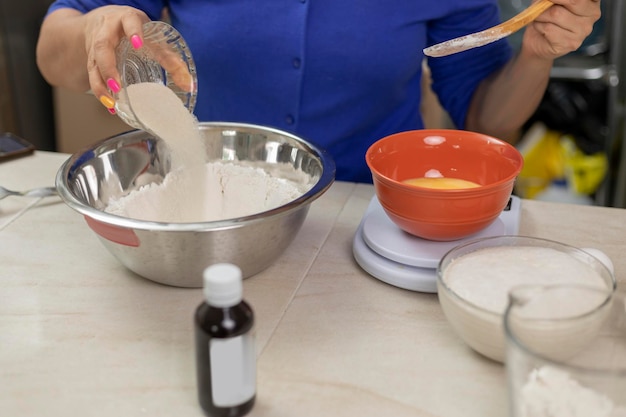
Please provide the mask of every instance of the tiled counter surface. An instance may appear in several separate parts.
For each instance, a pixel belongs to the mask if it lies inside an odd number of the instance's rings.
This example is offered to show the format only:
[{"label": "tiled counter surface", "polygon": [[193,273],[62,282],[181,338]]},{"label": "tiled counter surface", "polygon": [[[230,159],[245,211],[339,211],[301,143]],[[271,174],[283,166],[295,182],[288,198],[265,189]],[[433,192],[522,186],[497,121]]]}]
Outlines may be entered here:
[{"label": "tiled counter surface", "polygon": [[[290,247],[275,265],[244,282],[244,295],[255,311],[257,322],[258,378],[257,402],[250,416],[506,416],[507,410],[505,368],[476,355],[453,334],[441,311],[436,295],[411,292],[379,282],[360,269],[353,259],[351,249],[353,235],[374,192],[370,185],[337,182],[312,206],[304,226]],[[43,199],[24,211],[34,200],[11,197],[0,201],[0,416],[202,416],[196,397],[192,316],[202,297],[201,290],[174,288],[152,283],[126,270],[104,248],[80,216],[55,197]],[[523,201],[520,234],[549,238],[581,247],[595,247],[606,252],[613,260],[619,285],[625,285],[626,210]],[[37,152],[32,156],[0,163],[0,185],[17,190],[52,185],[58,168],[69,155]]]}]

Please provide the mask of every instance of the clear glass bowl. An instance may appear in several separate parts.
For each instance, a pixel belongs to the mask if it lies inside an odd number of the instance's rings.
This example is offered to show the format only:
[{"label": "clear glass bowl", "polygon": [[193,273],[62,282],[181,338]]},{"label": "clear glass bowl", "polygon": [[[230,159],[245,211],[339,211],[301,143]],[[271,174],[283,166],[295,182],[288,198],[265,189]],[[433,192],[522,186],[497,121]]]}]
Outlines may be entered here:
[{"label": "clear glass bowl", "polygon": [[[596,272],[605,284],[608,292],[615,288],[615,278],[608,257],[601,258],[602,252],[589,248],[577,248],[558,242],[539,238],[523,236],[496,236],[476,239],[456,247],[443,256],[437,268],[437,284],[439,301],[447,320],[458,336],[475,351],[495,361],[506,362],[506,344],[503,320],[508,291],[502,297],[502,311],[495,312],[471,301],[451,288],[446,279],[447,268],[456,260],[481,249],[508,247],[530,247],[550,249],[570,256],[586,264]],[[482,283],[485,291],[489,290],[492,297],[498,296],[492,290],[501,279],[502,269],[494,271],[490,263],[485,263]],[[520,261],[508,265],[507,270],[517,274],[526,267],[520,254]],[[523,285],[546,285],[529,272]]]},{"label": "clear glass bowl", "polygon": [[134,49],[128,39],[124,38],[117,47],[116,54],[118,70],[121,78],[121,90],[114,97],[116,101],[115,109],[119,117],[126,123],[138,129],[147,130],[135,114],[128,96],[126,88],[131,85],[144,82],[151,82],[164,84],[178,96],[189,111],[193,112],[196,103],[197,91],[197,77],[195,64],[190,51],[185,41],[179,32],[170,25],[161,21],[151,21],[144,24],[143,29],[143,46],[138,49]]},{"label": "clear glass bowl", "polygon": [[510,402],[510,417],[582,416],[607,417],[626,416],[626,291],[620,290],[613,292],[578,286],[553,286],[549,287],[519,287],[512,291],[504,319],[507,348],[507,359],[506,363]]}]

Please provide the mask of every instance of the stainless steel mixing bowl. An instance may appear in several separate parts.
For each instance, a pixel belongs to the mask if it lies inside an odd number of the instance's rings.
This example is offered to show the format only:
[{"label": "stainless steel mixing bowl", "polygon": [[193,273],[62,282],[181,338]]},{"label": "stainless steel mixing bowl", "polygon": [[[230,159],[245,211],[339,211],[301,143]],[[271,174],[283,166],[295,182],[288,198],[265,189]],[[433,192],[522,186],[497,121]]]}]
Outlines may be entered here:
[{"label": "stainless steel mixing bowl", "polygon": [[164,223],[139,220],[117,216],[103,211],[110,200],[127,194],[148,182],[161,182],[169,170],[169,154],[165,142],[143,131],[136,130],[106,139],[70,157],[57,172],[56,184],[59,194],[68,206],[82,214],[107,249],[126,267],[145,278],[168,285],[184,287],[202,287],[202,272],[209,265],[220,262],[229,262],[239,266],[246,278],[270,266],[284,251],[293,240],[302,226],[312,202],[323,194],[334,181],[335,167],[333,160],[326,152],[298,137],[282,131],[261,126],[235,123],[201,123],[200,128],[207,150],[208,160],[263,161],[268,164],[287,163],[311,176],[311,189],[300,197],[275,209],[248,216],[226,220],[195,223]]}]

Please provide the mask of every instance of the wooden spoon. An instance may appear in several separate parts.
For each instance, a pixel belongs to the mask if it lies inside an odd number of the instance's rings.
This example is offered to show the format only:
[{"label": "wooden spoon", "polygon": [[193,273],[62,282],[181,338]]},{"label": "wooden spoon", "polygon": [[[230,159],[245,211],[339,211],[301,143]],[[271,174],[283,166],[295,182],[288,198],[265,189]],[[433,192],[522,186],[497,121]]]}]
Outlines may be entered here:
[{"label": "wooden spoon", "polygon": [[441,57],[468,50],[491,43],[508,36],[514,33],[533,21],[542,13],[553,5],[552,1],[548,0],[540,0],[531,4],[529,7],[507,21],[488,29],[478,32],[449,40],[426,48],[423,51],[425,55],[433,57]]}]

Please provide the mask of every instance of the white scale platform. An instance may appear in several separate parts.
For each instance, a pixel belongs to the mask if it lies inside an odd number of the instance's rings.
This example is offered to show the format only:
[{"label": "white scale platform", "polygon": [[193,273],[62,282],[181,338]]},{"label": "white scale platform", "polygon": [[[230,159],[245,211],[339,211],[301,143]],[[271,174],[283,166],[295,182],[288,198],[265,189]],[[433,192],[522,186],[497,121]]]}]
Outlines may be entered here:
[{"label": "white scale platform", "polygon": [[521,212],[521,202],[519,197],[512,196],[509,203],[498,219],[485,229],[471,236],[459,240],[444,242],[432,241],[419,238],[403,231],[390,220],[375,195],[371,201],[355,234],[353,242],[353,255],[358,264],[367,272],[374,277],[389,284],[409,290],[432,293],[436,293],[436,268],[443,255],[456,246],[467,241],[483,237],[518,234]]}]

